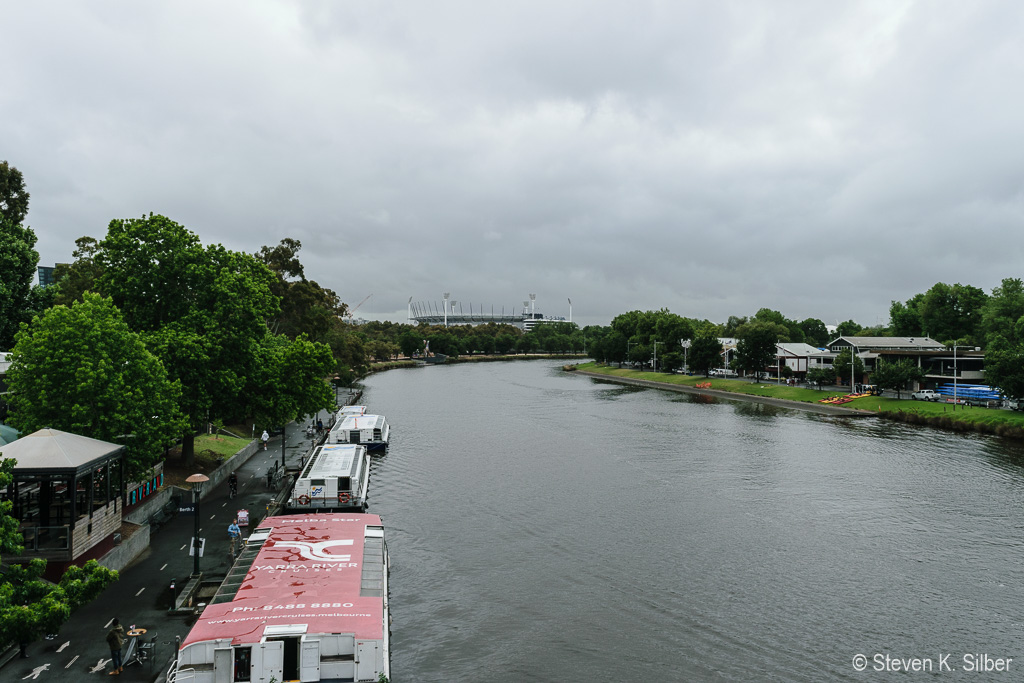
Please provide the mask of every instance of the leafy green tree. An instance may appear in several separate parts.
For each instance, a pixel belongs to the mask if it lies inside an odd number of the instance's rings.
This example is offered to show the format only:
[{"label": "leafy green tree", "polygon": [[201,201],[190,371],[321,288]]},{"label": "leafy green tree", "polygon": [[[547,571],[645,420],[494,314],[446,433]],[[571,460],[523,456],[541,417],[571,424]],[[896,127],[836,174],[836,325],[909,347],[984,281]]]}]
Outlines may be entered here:
[{"label": "leafy green tree", "polygon": [[[848,347],[838,353],[836,357],[833,361],[833,366],[837,379],[840,383],[851,380],[851,359],[852,353]],[[864,365],[862,359],[858,356],[853,356],[853,374],[856,382],[860,382],[864,374]]]},{"label": "leafy green tree", "polygon": [[982,311],[988,298],[984,291],[974,286],[957,284],[951,285],[939,282],[925,293],[919,309],[924,330],[930,337],[946,343],[967,339],[970,343],[980,342],[979,332],[982,319]]},{"label": "leafy green tree", "polygon": [[737,330],[736,365],[746,373],[753,373],[755,381],[759,381],[760,377],[765,371],[766,366],[775,361],[778,338],[778,334],[776,325],[764,322],[753,322],[745,324]]},{"label": "leafy green tree", "polygon": [[984,375],[987,383],[991,386],[998,387],[1006,395],[1012,398],[1024,398],[1024,345],[1011,342],[1001,336],[996,336],[986,349]]},{"label": "leafy green tree", "polygon": [[723,327],[721,336],[726,337],[736,337],[738,329],[749,322],[746,317],[729,316],[728,320]]},{"label": "leafy green tree", "polygon": [[890,330],[894,336],[912,337],[924,335],[924,328],[920,310],[924,299],[924,294],[919,293],[904,303],[892,300],[890,308]]},{"label": "leafy green tree", "polygon": [[1021,320],[1024,319],[1024,281],[1017,278],[1007,278],[1002,280],[1001,285],[995,288],[983,307],[981,328],[986,345],[990,344],[998,337],[1002,337],[1004,341],[1016,344],[1024,342],[1024,338],[1019,333]]},{"label": "leafy green tree", "polygon": [[280,311],[269,323],[273,332],[284,334],[292,338],[304,333],[313,340],[324,341],[330,332],[333,320],[346,314],[347,308],[333,291],[323,288],[315,282],[305,279],[304,270],[297,253],[301,250],[301,241],[285,238],[275,248],[263,246],[255,256],[274,273],[276,278],[271,284],[271,292],[281,300]]},{"label": "leafy green tree", "polygon": [[132,329],[140,333],[148,347],[160,358],[172,379],[181,382],[181,412],[188,417],[190,428],[182,436],[182,454],[186,465],[194,463],[194,433],[205,421],[244,414],[249,398],[243,391],[250,377],[257,376],[260,344],[267,334],[266,322],[278,313],[278,300],[270,290],[274,277],[266,266],[251,256],[227,250],[219,244],[204,248],[196,235],[166,217],[151,214],[143,218],[111,221],[96,257],[101,272],[96,283],[100,292],[111,297]]},{"label": "leafy green tree", "polygon": [[402,333],[399,339],[399,346],[403,355],[407,357],[411,357],[422,352],[424,346],[422,336],[410,328]]},{"label": "leafy green tree", "polygon": [[258,371],[249,378],[249,385],[245,393],[251,397],[249,407],[252,416],[259,422],[265,425],[283,424],[298,417],[315,414],[320,410],[334,406],[334,393],[324,379],[331,373],[334,361],[329,347],[322,343],[310,341],[303,334],[293,340],[283,335],[267,335],[260,344]]},{"label": "leafy green tree", "polygon": [[517,340],[515,336],[509,333],[499,335],[495,339],[495,347],[498,354],[508,354],[514,352],[516,346]]},{"label": "leafy green tree", "polygon": [[694,336],[687,354],[687,360],[690,371],[709,376],[710,370],[721,366],[723,348],[713,328],[705,327]]},{"label": "leafy green tree", "polygon": [[838,324],[837,329],[837,336],[854,336],[858,335],[862,328],[859,324],[852,320],[848,320]]},{"label": "leafy green tree", "polygon": [[27,214],[30,196],[25,187],[23,174],[5,160],[0,162],[0,219],[14,225],[20,225],[24,220]]},{"label": "leafy green tree", "polygon": [[145,346],[138,335],[130,330],[112,301],[88,292],[81,302],[52,308],[18,334],[9,372],[11,421],[19,430],[26,433],[50,427],[103,440],[125,444],[127,470],[130,477],[141,475],[158,460],[166,446],[173,444],[187,423],[178,408],[180,385],[170,381],[162,364]]},{"label": "leafy green tree", "polygon": [[820,319],[808,318],[799,323],[800,328],[804,334],[806,343],[817,347],[824,347],[830,341],[828,331],[825,325]]},{"label": "leafy green tree", "polygon": [[86,291],[96,291],[96,281],[102,271],[96,260],[96,256],[100,249],[99,243],[95,238],[84,236],[75,240],[76,248],[72,254],[75,259],[74,263],[57,265],[54,271],[55,304],[70,306],[73,302],[81,300]]},{"label": "leafy green tree", "polygon": [[811,367],[807,372],[807,381],[812,384],[816,385],[820,391],[822,385],[831,385],[835,384],[836,378],[836,372],[834,367],[830,366]]},{"label": "leafy green tree", "polygon": [[39,259],[38,253],[34,249],[37,237],[31,229],[2,215],[0,219],[0,351],[5,351],[11,348],[20,323],[27,321],[31,306],[30,297],[32,289],[32,281]]},{"label": "leafy green tree", "polygon": [[879,359],[875,369],[871,376],[873,383],[884,389],[888,389],[896,392],[897,398],[901,398],[902,391],[906,389],[909,382],[914,381],[920,382],[924,377],[924,371],[919,367],[911,359],[905,358],[897,361],[887,361],[883,359]]}]

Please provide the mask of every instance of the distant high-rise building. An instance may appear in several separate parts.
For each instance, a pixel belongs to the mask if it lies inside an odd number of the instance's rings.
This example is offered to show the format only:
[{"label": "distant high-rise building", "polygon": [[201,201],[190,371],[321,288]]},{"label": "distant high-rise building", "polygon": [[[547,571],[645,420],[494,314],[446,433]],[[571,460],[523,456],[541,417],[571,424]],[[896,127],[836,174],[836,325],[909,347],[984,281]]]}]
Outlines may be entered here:
[{"label": "distant high-rise building", "polygon": [[55,264],[57,265],[52,267],[48,266],[38,266],[37,268],[39,281],[39,285],[43,287],[51,285],[55,283],[54,275],[55,267],[69,264]]}]

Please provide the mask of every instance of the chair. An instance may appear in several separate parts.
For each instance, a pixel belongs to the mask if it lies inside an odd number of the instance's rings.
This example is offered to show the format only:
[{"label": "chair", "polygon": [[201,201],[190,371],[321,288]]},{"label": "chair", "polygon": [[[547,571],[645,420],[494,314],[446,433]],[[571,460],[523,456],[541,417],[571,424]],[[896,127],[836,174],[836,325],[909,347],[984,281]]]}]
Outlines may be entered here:
[{"label": "chair", "polygon": [[139,647],[138,659],[140,662],[147,661],[151,664],[155,654],[157,637],[155,633],[149,640],[142,643]]}]

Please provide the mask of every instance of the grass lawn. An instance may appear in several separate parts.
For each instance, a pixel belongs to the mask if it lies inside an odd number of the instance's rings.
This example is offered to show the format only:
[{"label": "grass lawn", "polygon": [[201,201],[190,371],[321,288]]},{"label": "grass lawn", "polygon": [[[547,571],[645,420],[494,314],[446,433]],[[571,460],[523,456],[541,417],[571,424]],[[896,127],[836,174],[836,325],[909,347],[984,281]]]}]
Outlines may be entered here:
[{"label": "grass lawn", "polygon": [[216,436],[203,434],[195,437],[194,446],[196,462],[194,466],[186,467],[182,464],[180,447],[173,448],[165,461],[165,479],[167,484],[182,485],[186,477],[197,472],[207,474],[217,468],[222,462],[236,453],[249,443],[250,440],[222,435]]},{"label": "grass lawn", "polygon": [[[982,430],[1000,433],[997,428],[1024,429],[1024,412],[968,406],[956,406],[956,410],[951,404],[906,400],[882,396],[868,396],[842,405],[846,407],[892,415],[898,414],[920,416],[922,422],[944,423],[953,422],[968,425],[987,425],[990,429]],[[626,377],[670,384],[693,386],[699,383],[710,382],[710,388],[734,393],[770,397],[812,403],[838,393],[776,384],[769,381],[754,385],[748,380],[713,378],[641,371],[602,365],[591,362],[578,365],[578,369],[613,376]]]}]

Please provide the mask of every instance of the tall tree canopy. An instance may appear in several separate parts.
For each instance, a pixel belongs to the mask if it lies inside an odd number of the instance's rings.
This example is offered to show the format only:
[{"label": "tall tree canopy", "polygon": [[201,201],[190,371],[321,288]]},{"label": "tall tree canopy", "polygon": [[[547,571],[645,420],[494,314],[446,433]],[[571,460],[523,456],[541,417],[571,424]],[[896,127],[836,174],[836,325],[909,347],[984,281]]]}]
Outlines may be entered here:
[{"label": "tall tree canopy", "polygon": [[193,430],[209,420],[243,415],[248,400],[243,391],[249,378],[257,375],[260,345],[267,332],[266,321],[278,312],[278,300],[270,291],[274,277],[266,267],[252,256],[227,250],[222,245],[203,246],[196,235],[166,217],[151,214],[143,218],[112,221],[95,257],[101,271],[96,283],[101,293],[111,297],[132,329],[138,331],[149,348],[160,358],[172,379],[180,382],[182,389],[180,405],[192,428],[183,434],[183,455],[187,463],[193,459]]},{"label": "tall tree canopy", "polygon": [[759,379],[768,364],[775,362],[778,338],[776,325],[766,322],[750,322],[737,329],[736,363],[739,369],[754,374],[755,380]]},{"label": "tall tree canopy", "polygon": [[944,343],[962,342],[969,343],[980,343],[979,334],[983,308],[987,299],[985,292],[979,288],[958,283],[951,285],[939,282],[925,293],[919,307],[924,332],[929,336]]},{"label": "tall tree canopy", "polygon": [[32,282],[39,259],[38,253],[34,250],[36,235],[31,229],[4,217],[0,217],[0,351],[9,350],[13,344],[15,335],[21,322],[27,321],[31,307]]},{"label": "tall tree canopy", "polygon": [[37,239],[31,228],[22,225],[27,214],[29,197],[21,172],[6,161],[0,161],[0,351],[10,350],[20,323],[28,321],[33,305],[31,298],[32,282],[40,256],[34,249]]},{"label": "tall tree canopy", "polygon": [[304,269],[298,257],[302,244],[297,239],[285,238],[274,248],[263,246],[255,256],[275,274],[270,290],[281,300],[280,312],[270,321],[272,331],[294,338],[304,334],[316,341],[326,341],[332,329],[346,313],[347,307],[333,291],[305,278]]},{"label": "tall tree canopy", "polygon": [[49,427],[125,445],[127,470],[130,477],[138,476],[158,461],[164,448],[172,444],[187,425],[178,408],[180,385],[168,380],[167,373],[160,361],[146,349],[139,335],[131,331],[122,319],[121,313],[110,300],[90,293],[70,307],[56,306],[37,318],[18,335],[9,372],[11,423],[24,433]]},{"label": "tall tree canopy", "polygon": [[0,218],[16,225],[23,222],[27,214],[30,196],[25,187],[23,174],[5,160],[0,162]]}]

